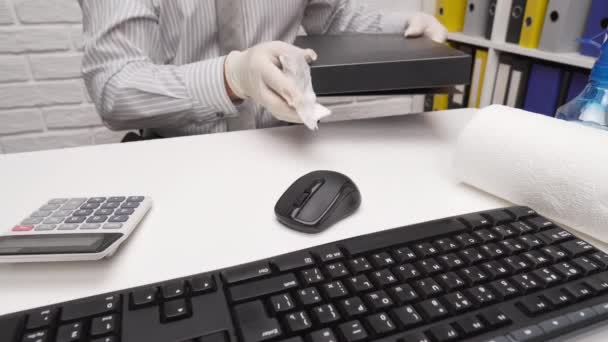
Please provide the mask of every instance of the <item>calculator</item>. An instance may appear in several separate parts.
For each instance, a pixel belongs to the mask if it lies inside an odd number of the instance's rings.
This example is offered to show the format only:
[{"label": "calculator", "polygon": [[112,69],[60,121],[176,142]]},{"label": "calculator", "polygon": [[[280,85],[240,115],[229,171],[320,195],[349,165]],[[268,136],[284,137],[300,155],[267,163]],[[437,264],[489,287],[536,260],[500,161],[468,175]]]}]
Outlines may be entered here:
[{"label": "calculator", "polygon": [[0,263],[68,261],[98,260],[103,258],[112,256],[119,246],[129,237],[152,206],[152,201],[150,197],[142,196],[112,196],[110,197],[56,198],[49,201],[28,216],[19,223],[0,234]]}]

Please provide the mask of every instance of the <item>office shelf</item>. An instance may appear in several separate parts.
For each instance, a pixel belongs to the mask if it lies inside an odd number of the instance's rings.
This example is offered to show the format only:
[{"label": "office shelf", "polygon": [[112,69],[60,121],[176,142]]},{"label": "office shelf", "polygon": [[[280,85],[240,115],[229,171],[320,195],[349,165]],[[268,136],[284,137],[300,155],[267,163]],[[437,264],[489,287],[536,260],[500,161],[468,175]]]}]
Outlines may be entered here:
[{"label": "office shelf", "polygon": [[518,45],[509,43],[500,43],[494,44],[494,48],[500,51],[534,58],[558,63],[582,68],[591,69],[594,65],[596,58],[585,56],[575,52],[571,53],[555,53],[534,49],[524,48]]},{"label": "office shelf", "polygon": [[461,32],[452,32],[448,34],[448,39],[452,41],[473,45],[480,47],[491,48],[493,47],[493,42],[489,40],[482,37],[469,36]]}]

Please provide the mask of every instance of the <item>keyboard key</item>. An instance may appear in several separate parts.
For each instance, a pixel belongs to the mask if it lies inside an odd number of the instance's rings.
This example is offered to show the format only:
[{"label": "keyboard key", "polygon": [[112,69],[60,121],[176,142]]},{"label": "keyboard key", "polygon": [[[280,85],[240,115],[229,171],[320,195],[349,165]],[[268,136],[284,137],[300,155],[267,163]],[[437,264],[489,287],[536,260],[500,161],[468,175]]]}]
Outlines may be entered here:
[{"label": "keyboard key", "polygon": [[272,262],[278,268],[280,272],[283,272],[305,267],[310,265],[314,265],[314,261],[310,253],[306,252],[300,252],[293,254],[289,254],[275,258]]},{"label": "keyboard key", "polygon": [[322,288],[325,294],[329,299],[333,299],[343,297],[348,295],[349,294],[346,288],[341,281],[336,281],[328,283],[322,285]]},{"label": "keyboard key", "polygon": [[587,298],[593,295],[593,291],[589,288],[583,283],[569,283],[571,284],[567,284],[563,287],[563,291],[564,291],[577,301],[579,301]]},{"label": "keyboard key", "polygon": [[372,269],[372,268],[371,264],[367,261],[367,259],[363,257],[360,257],[349,261],[349,264],[351,269],[354,274],[359,274],[357,273],[365,272]]},{"label": "keyboard key", "polygon": [[541,288],[540,282],[536,280],[536,278],[531,274],[520,274],[510,278],[510,281],[514,283],[523,293],[530,292]]},{"label": "keyboard key", "polygon": [[310,287],[300,290],[298,290],[298,294],[300,302],[304,305],[310,305],[318,303],[322,301],[322,299],[317,290],[315,287]]},{"label": "keyboard key", "polygon": [[476,231],[472,234],[478,238],[481,243],[487,243],[499,240],[499,238],[498,234],[487,229],[481,229]]},{"label": "keyboard key", "polygon": [[459,335],[457,331],[450,325],[443,324],[437,326],[431,327],[428,332],[429,336],[433,337],[433,341],[442,342],[450,341],[458,339]]},{"label": "keyboard key", "polygon": [[472,286],[478,283],[483,282],[487,280],[488,276],[477,267],[476,266],[472,266],[467,268],[466,268],[459,271],[459,274],[466,283],[470,286]]},{"label": "keyboard key", "polygon": [[235,317],[237,325],[240,329],[244,342],[257,342],[266,340],[276,338],[282,335],[282,330],[277,320],[267,316],[263,303],[259,300],[234,306]]},{"label": "keyboard key", "polygon": [[547,311],[551,310],[551,305],[546,301],[542,298],[534,295],[532,296],[525,297],[518,301],[517,304],[522,310],[530,316],[536,316]]},{"label": "keyboard key", "polygon": [[421,276],[422,276],[421,272],[414,266],[410,264],[407,264],[403,265],[397,266],[392,269],[394,274],[398,277],[401,281],[406,282],[410,280],[415,279]]},{"label": "keyboard key", "polygon": [[107,202],[103,204],[102,203],[101,209],[115,209],[119,207],[120,206],[120,202]]},{"label": "keyboard key", "polygon": [[461,219],[465,222],[467,226],[473,229],[477,229],[481,228],[488,227],[492,224],[491,223],[487,218],[482,216],[479,214],[470,214],[462,216],[461,215]]},{"label": "keyboard key", "polygon": [[490,279],[494,279],[509,275],[509,272],[505,266],[501,263],[497,261],[491,261],[486,263],[479,265],[479,267],[489,278]]},{"label": "keyboard key", "polygon": [[553,244],[563,242],[570,239],[574,237],[571,233],[561,228],[553,228],[540,233],[541,238],[545,241],[545,243],[550,245]]},{"label": "keyboard key", "polygon": [[157,291],[155,287],[148,287],[150,288],[145,288],[134,291],[131,294],[131,306],[133,309],[137,309],[145,307],[152,305],[156,302],[156,295]]},{"label": "keyboard key", "polygon": [[315,254],[323,263],[331,261],[340,259],[344,257],[343,253],[337,247],[333,246],[329,245],[331,246],[327,246],[317,247],[317,252],[316,250]]},{"label": "keyboard key", "polygon": [[382,268],[386,267],[391,266],[395,263],[394,259],[387,253],[385,252],[381,252],[383,253],[372,254],[370,260],[373,266],[377,268]]},{"label": "keyboard key", "polygon": [[524,342],[536,339],[542,336],[544,333],[539,326],[533,325],[535,326],[530,326],[525,328],[514,331],[509,334],[511,338],[519,342]]},{"label": "keyboard key", "polygon": [[548,268],[544,268],[533,271],[532,273],[536,278],[540,280],[542,287],[550,287],[560,282],[561,278],[557,273]]},{"label": "keyboard key", "polygon": [[10,229],[14,232],[24,232],[31,231],[35,228],[34,227],[33,225],[18,225]]},{"label": "keyboard key", "polygon": [[60,326],[57,331],[56,342],[71,342],[80,340],[83,334],[82,328],[82,323],[78,322],[79,323],[73,323],[66,325]]},{"label": "keyboard key", "polygon": [[442,253],[448,253],[456,250],[460,247],[455,241],[450,238],[443,238],[438,240],[434,243],[439,249]]},{"label": "keyboard key", "polygon": [[89,203],[102,203],[107,200],[106,199],[105,197],[91,197],[93,198],[88,198],[90,199],[86,202]]},{"label": "keyboard key", "polygon": [[588,308],[586,309],[581,310],[568,314],[567,317],[573,322],[571,323],[575,324],[590,320],[597,316],[597,314],[592,309]]},{"label": "keyboard key", "polygon": [[606,269],[608,268],[608,254],[607,254],[603,252],[598,252],[591,255],[591,258],[598,262],[601,268],[605,270]]},{"label": "keyboard key", "polygon": [[501,280],[490,283],[489,285],[499,297],[504,300],[510,299],[512,297],[519,295],[519,291],[517,287],[511,282],[505,279]]},{"label": "keyboard key", "polygon": [[216,290],[216,285],[215,281],[212,276],[208,275],[204,275],[202,276],[198,276],[189,281],[190,288],[194,294],[200,294],[210,292]]},{"label": "keyboard key", "polygon": [[344,277],[349,275],[349,272],[346,267],[342,262],[338,262],[336,263],[330,264],[326,266],[326,273],[332,278],[337,278]]},{"label": "keyboard key", "polygon": [[95,209],[99,208],[100,204],[101,203],[85,203],[79,208],[82,210],[86,210]]},{"label": "keyboard key", "polygon": [[21,222],[21,225],[30,226],[41,223],[44,219],[45,218],[37,217],[39,218],[31,217],[26,219]]},{"label": "keyboard key", "polygon": [[388,296],[386,292],[382,290],[376,291],[365,295],[365,299],[369,306],[373,310],[379,310],[393,305],[392,299]]},{"label": "keyboard key", "polygon": [[50,325],[54,320],[58,310],[50,308],[46,308],[44,309],[39,309],[35,311],[30,312],[28,316],[26,327],[27,330],[31,330],[46,327]]},{"label": "keyboard key", "polygon": [[495,226],[503,224],[512,222],[514,219],[508,212],[502,209],[497,209],[495,210],[488,211],[483,213],[483,215],[489,217],[492,222]]},{"label": "keyboard key", "polygon": [[[126,215],[130,215],[134,213],[134,209],[130,208],[124,208],[116,210],[115,215],[120,215],[118,216]],[[100,209],[103,210],[109,211],[112,209]],[[105,215],[109,215],[112,213],[110,212],[111,213]]]},{"label": "keyboard key", "polygon": [[463,334],[465,336],[469,336],[478,334],[482,332],[486,329],[485,325],[479,318],[474,316],[470,316],[457,320],[455,324],[458,328]]},{"label": "keyboard key", "polygon": [[574,258],[591,251],[594,251],[594,247],[588,243],[578,239],[576,239],[560,244],[560,247],[566,251],[570,256]]},{"label": "keyboard key", "polygon": [[69,200],[65,198],[55,198],[57,199],[52,199],[47,203],[50,204],[63,204],[67,202]]},{"label": "keyboard key", "polygon": [[428,258],[417,263],[416,265],[418,269],[422,271],[423,274],[427,276],[436,274],[442,271],[443,271],[443,267],[433,258]]},{"label": "keyboard key", "polygon": [[295,304],[292,298],[289,293],[285,293],[283,294],[270,297],[270,304],[273,309],[275,313],[278,313],[291,310],[295,307]]},{"label": "keyboard key", "polygon": [[47,330],[40,330],[32,332],[27,332],[25,333],[21,342],[50,342],[48,338],[49,338],[49,334]]},{"label": "keyboard key", "polygon": [[436,299],[429,299],[422,302],[417,305],[418,312],[428,321],[432,321],[437,320],[444,317],[448,314],[448,310]]},{"label": "keyboard key", "polygon": [[63,307],[61,314],[61,321],[67,321],[83,318],[89,316],[94,316],[112,312],[118,310],[120,307],[121,300],[119,295],[109,295],[111,296],[98,297],[75,303],[67,304]]},{"label": "keyboard key", "polygon": [[124,215],[118,216],[117,217],[116,215],[109,218],[108,222],[113,223],[123,223],[129,220],[129,216]]},{"label": "keyboard key", "polygon": [[463,279],[454,272],[447,272],[449,273],[442,274],[436,277],[437,280],[441,285],[447,292],[451,292],[457,289],[464,287],[465,283]]},{"label": "keyboard key", "polygon": [[508,325],[512,323],[512,320],[501,311],[495,308],[491,308],[485,310],[480,313],[481,318],[485,321],[487,326],[491,329],[494,329]]},{"label": "keyboard key", "polygon": [[506,252],[501,248],[497,245],[493,243],[489,243],[480,247],[481,252],[485,254],[487,258],[494,259],[499,258],[503,256],[505,256]]},{"label": "keyboard key", "polygon": [[354,292],[362,292],[373,289],[375,287],[374,286],[365,275],[361,274],[357,276],[350,278],[347,279],[346,282]]},{"label": "keyboard key", "polygon": [[[88,218],[86,222],[89,223],[104,223],[109,218],[106,216],[92,216]],[[118,216],[114,216],[112,218],[116,217]]]},{"label": "keyboard key", "polygon": [[419,333],[415,333],[409,334],[403,337],[403,342],[431,342],[430,338],[429,338],[424,334],[420,332]]},{"label": "keyboard key", "polygon": [[127,208],[138,208],[140,204],[139,202],[126,202],[121,205],[120,208],[124,209]]},{"label": "keyboard key", "polygon": [[184,290],[184,282],[182,281],[171,281],[173,282],[168,282],[163,284],[161,287],[161,294],[164,299],[170,299],[179,297],[184,295],[185,291]]},{"label": "keyboard key", "polygon": [[462,258],[468,265],[472,265],[479,262],[485,261],[485,259],[484,255],[479,252],[476,248],[469,248],[464,250],[459,253]]},{"label": "keyboard key", "polygon": [[552,266],[552,270],[553,269],[566,281],[579,276],[581,273],[578,269],[568,262],[562,262]]},{"label": "keyboard key", "polygon": [[519,231],[512,227],[507,225],[502,225],[492,228],[493,231],[497,233],[500,237],[502,239],[508,239],[515,236],[519,235]]},{"label": "keyboard key", "polygon": [[425,278],[417,281],[413,284],[417,292],[424,298],[434,297],[438,295],[443,292],[442,287],[432,278]]},{"label": "keyboard key", "polygon": [[524,245],[528,250],[534,249],[543,246],[543,242],[538,238],[536,236],[530,235],[524,235],[519,238],[519,239]]},{"label": "keyboard key", "polygon": [[321,324],[325,324],[333,322],[339,320],[340,316],[338,312],[333,304],[326,304],[313,308],[312,312],[316,320]]},{"label": "keyboard key", "polygon": [[372,278],[375,283],[378,287],[385,287],[389,285],[393,284],[397,282],[397,278],[387,269],[383,269],[385,270],[378,271],[371,273]]},{"label": "keyboard key", "polygon": [[123,227],[123,224],[121,223],[107,223],[103,225],[103,229],[119,229]]},{"label": "keyboard key", "polygon": [[408,329],[415,326],[420,324],[423,322],[422,318],[418,312],[410,305],[406,305],[408,306],[403,306],[392,310],[393,315],[397,318],[398,322],[405,328]]},{"label": "keyboard key", "polygon": [[396,329],[395,325],[386,313],[381,312],[367,317],[367,322],[370,327],[372,332],[376,334],[382,334],[390,332]]},{"label": "keyboard key", "polygon": [[303,270],[301,273],[302,278],[303,278],[305,283],[307,286],[321,282],[325,279],[323,275],[319,269],[317,268],[310,268],[312,269]]},{"label": "keyboard key", "polygon": [[514,207],[508,208],[506,210],[510,213],[518,220],[524,219],[530,217],[535,216],[538,214],[534,210],[528,207],[522,206],[518,206]]},{"label": "keyboard key", "polygon": [[364,339],[368,336],[366,331],[362,325],[359,321],[349,321],[351,322],[344,323],[339,326],[339,331],[340,329],[341,334],[347,342],[352,342],[359,341]]},{"label": "keyboard key", "polygon": [[91,325],[91,329],[90,333],[92,336],[96,336],[108,334],[116,332],[117,316],[115,315],[106,315],[108,316],[97,317],[92,320]]},{"label": "keyboard key", "polygon": [[520,222],[515,222],[511,224],[512,227],[519,231],[520,235],[523,234],[527,234],[536,232],[536,229],[531,226],[523,221],[518,221]]},{"label": "keyboard key", "polygon": [[76,224],[85,222],[86,216],[72,216],[63,221],[67,224]]},{"label": "keyboard key", "polygon": [[492,303],[497,300],[497,297],[489,287],[485,285],[481,285],[479,286],[473,287],[469,289],[465,290],[465,294],[475,303],[479,306],[483,306]]},{"label": "keyboard key", "polygon": [[559,288],[554,288],[541,293],[542,297],[547,300],[548,303],[555,307],[563,306],[571,303],[572,301],[571,296],[565,293]]},{"label": "keyboard key", "polygon": [[453,269],[458,268],[465,266],[465,264],[464,260],[455,254],[454,253],[450,253],[448,254],[442,255],[438,257],[439,262],[443,265],[445,270],[449,270],[448,271]]},{"label": "keyboard key", "polygon": [[389,295],[393,298],[398,305],[402,305],[416,300],[420,297],[413,288],[407,284],[400,285],[393,287],[388,290]]},{"label": "keyboard key", "polygon": [[339,305],[341,309],[346,315],[347,318],[350,318],[354,316],[363,314],[368,311],[365,305],[362,300],[358,297],[351,297],[353,298],[346,299],[339,302]]},{"label": "keyboard key", "polygon": [[562,331],[566,328],[572,325],[569,319],[565,316],[559,316],[542,322],[538,324],[541,329],[547,334],[552,333],[556,331]]},{"label": "keyboard key", "polygon": [[531,266],[529,262],[525,260],[518,256],[512,256],[501,259],[501,263],[505,264],[510,270],[513,273],[517,273],[528,270]]},{"label": "keyboard key", "polygon": [[537,250],[533,250],[535,251],[526,252],[521,255],[524,259],[528,261],[532,269],[533,268],[537,268],[545,265],[549,263],[551,261],[546,256],[539,251]]},{"label": "keyboard key", "polygon": [[433,256],[437,255],[440,251],[435,247],[429,243],[420,243],[415,245],[414,246],[414,251],[418,256],[419,258],[424,259]]},{"label": "keyboard key", "polygon": [[501,246],[508,256],[509,255],[510,255],[522,252],[525,248],[523,244],[520,242],[514,239],[506,239],[508,240],[503,240],[498,242],[498,245]]},{"label": "keyboard key", "polygon": [[465,311],[469,310],[473,307],[473,303],[461,292],[457,291],[446,295],[442,298],[444,303],[448,306],[449,311],[458,314]]},{"label": "keyboard key", "polygon": [[547,247],[542,247],[540,250],[550,259],[552,263],[555,263],[560,261],[567,257],[567,256],[566,252],[559,248],[555,246],[545,246]]},{"label": "keyboard key", "polygon": [[74,230],[78,229],[79,225],[80,224],[63,224],[58,227],[58,230]]},{"label": "keyboard key", "polygon": [[455,240],[464,248],[468,248],[468,247],[476,245],[478,241],[476,238],[471,235],[467,233],[463,233],[455,236]]},{"label": "keyboard key", "polygon": [[272,273],[270,266],[267,262],[257,262],[235,267],[222,272],[222,277],[226,283],[231,284],[247,280],[251,280],[269,275]]},{"label": "keyboard key", "polygon": [[395,250],[393,254],[394,254],[398,263],[402,263],[411,262],[417,259],[415,254],[410,248],[406,247],[402,247]]},{"label": "keyboard key", "polygon": [[95,214],[93,215],[100,216],[109,216],[113,214],[114,210],[112,209],[99,209],[93,213]]},{"label": "keyboard key", "polygon": [[272,278],[260,280],[234,286],[228,290],[234,302],[263,296],[281,292],[294,288],[298,286],[298,282],[293,274],[286,274]]},{"label": "keyboard key", "polygon": [[573,265],[577,266],[579,270],[581,270],[583,275],[587,275],[595,272],[601,269],[600,268],[595,262],[586,257],[578,257],[572,261]]},{"label": "keyboard key", "polygon": [[312,324],[306,312],[302,311],[289,314],[285,317],[285,321],[286,321],[290,331],[296,332],[310,328]]},{"label": "keyboard key", "polygon": [[36,226],[35,230],[38,231],[49,231],[53,230],[57,228],[57,225],[55,224],[41,224],[37,226]]},{"label": "keyboard key", "polygon": [[539,216],[533,218],[531,218],[525,221],[528,223],[536,229],[539,230],[551,227],[554,225],[553,222],[543,217]]},{"label": "keyboard key", "polygon": [[321,329],[323,330],[318,330],[309,334],[309,339],[310,337],[311,342],[336,342],[338,341],[331,329]]},{"label": "keyboard key", "polygon": [[57,217],[50,217],[46,219],[45,219],[43,223],[46,224],[52,225],[54,224],[58,224],[63,222],[63,218]]},{"label": "keyboard key", "polygon": [[57,204],[46,204],[48,205],[44,205],[38,209],[41,211],[52,211],[56,210],[61,206]]},{"label": "keyboard key", "polygon": [[601,294],[602,293],[606,291],[608,291],[608,280],[606,279],[601,275],[598,275],[585,279],[585,284],[591,288],[594,291]]},{"label": "keyboard key", "polygon": [[75,216],[88,216],[92,214],[93,212],[93,210],[89,209],[80,209],[82,210],[78,210],[74,211],[72,215]]},{"label": "keyboard key", "polygon": [[173,321],[182,319],[187,318],[190,314],[188,310],[188,306],[185,299],[181,298],[177,299],[163,303],[161,312],[163,320],[167,322],[169,321]]}]

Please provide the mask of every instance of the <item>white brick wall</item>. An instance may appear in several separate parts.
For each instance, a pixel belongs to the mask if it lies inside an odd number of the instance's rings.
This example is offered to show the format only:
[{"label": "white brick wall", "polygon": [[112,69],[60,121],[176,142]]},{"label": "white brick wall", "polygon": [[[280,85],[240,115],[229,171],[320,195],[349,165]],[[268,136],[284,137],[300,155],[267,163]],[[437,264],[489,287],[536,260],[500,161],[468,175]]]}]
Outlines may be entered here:
[{"label": "white brick wall", "polygon": [[[113,132],[106,129],[97,115],[80,77],[80,66],[83,48],[80,9],[76,0],[0,0],[0,153],[10,153],[118,142],[124,136],[125,132]],[[333,107],[337,115],[357,117],[368,115],[384,115],[387,110],[406,112],[411,108],[410,98],[389,99],[390,106],[377,106],[378,101],[386,100],[381,98],[348,97],[339,99],[331,98],[321,100]],[[365,0],[391,10],[408,8],[419,9],[423,0]]]}]

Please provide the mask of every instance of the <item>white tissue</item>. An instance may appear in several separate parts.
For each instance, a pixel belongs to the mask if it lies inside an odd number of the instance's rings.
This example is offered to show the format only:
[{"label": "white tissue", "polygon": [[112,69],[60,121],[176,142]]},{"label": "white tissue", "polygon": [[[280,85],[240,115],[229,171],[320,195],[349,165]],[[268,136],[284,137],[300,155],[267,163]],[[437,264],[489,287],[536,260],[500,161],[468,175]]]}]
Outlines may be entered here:
[{"label": "white tissue", "polygon": [[289,103],[296,111],[303,123],[311,130],[317,130],[319,120],[331,114],[329,109],[317,103],[317,99],[312,86],[310,67],[303,54],[301,55],[284,55],[279,57],[282,67],[284,73],[295,80],[297,86],[303,95],[301,98],[295,100],[295,103]]},{"label": "white tissue", "polygon": [[490,106],[478,112],[459,138],[455,154],[455,169],[457,176],[466,183],[514,203],[529,206],[550,218],[604,242],[608,242],[608,132],[574,123],[567,122],[503,106]]}]

